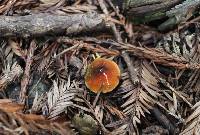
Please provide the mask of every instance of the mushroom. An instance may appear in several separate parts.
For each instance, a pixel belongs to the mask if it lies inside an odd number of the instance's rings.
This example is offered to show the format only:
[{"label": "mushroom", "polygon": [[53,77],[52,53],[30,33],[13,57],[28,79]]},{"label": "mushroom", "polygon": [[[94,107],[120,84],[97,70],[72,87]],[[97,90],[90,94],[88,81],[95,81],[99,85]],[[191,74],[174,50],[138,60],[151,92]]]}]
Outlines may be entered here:
[{"label": "mushroom", "polygon": [[85,76],[85,83],[88,89],[90,89],[92,92],[97,93],[101,92],[104,93],[110,92],[114,89],[116,88],[119,83],[120,75],[120,70],[118,66],[115,62],[108,59],[102,58],[96,58],[92,63],[88,65],[87,70]]}]

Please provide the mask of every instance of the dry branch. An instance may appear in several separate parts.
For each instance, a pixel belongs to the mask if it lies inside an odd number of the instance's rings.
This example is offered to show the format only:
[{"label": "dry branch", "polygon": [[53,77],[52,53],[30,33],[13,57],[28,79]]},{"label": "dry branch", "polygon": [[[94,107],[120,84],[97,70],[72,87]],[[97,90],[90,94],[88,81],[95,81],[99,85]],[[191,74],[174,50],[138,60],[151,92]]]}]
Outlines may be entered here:
[{"label": "dry branch", "polygon": [[133,46],[130,50],[128,48],[127,52],[131,52],[130,53],[141,58],[146,58],[156,63],[177,68],[178,69],[198,69],[200,68],[200,64],[196,63],[191,63],[187,60],[184,58],[177,57],[170,54],[166,53],[161,50],[153,48],[149,48],[137,47]]},{"label": "dry branch", "polygon": [[63,16],[59,15],[54,15],[45,13],[29,15],[25,16],[0,16],[0,36],[3,37],[12,36],[23,37],[36,36],[40,36],[46,34],[50,35],[61,34],[68,34],[66,35],[81,33],[79,32],[83,32],[95,30],[104,26],[104,22],[103,17],[95,12],[87,12],[89,13],[79,14],[72,14]]},{"label": "dry branch", "polygon": [[21,81],[21,85],[20,98],[20,102],[23,103],[25,102],[27,90],[28,85],[30,77],[30,73],[32,62],[33,62],[32,58],[36,47],[36,45],[34,41],[32,41],[30,45],[30,47],[28,51],[28,55],[27,56],[25,69],[24,74]]},{"label": "dry branch", "polygon": [[[118,50],[125,51],[130,54],[140,58],[143,58],[148,59],[158,64],[162,64],[161,65],[173,67],[179,69],[200,69],[200,63],[195,63],[184,58],[184,57],[172,55],[167,53],[162,50],[156,48],[140,47],[131,44],[119,43],[111,41],[99,40],[95,38],[87,38],[85,39],[81,39],[84,40],[86,42],[91,42],[102,45],[107,45],[116,46]],[[119,52],[118,55],[120,55]]]},{"label": "dry branch", "polygon": [[127,66],[130,78],[133,84],[137,84],[135,83],[139,82],[138,76],[138,72],[136,68],[133,63],[133,62],[128,54],[128,52],[127,54],[124,50],[122,53],[123,54],[121,54]]},{"label": "dry branch", "polygon": [[128,52],[133,55],[141,58],[145,58],[150,60],[158,64],[162,64],[161,65],[173,67],[179,69],[200,69],[200,65],[199,63],[195,63],[188,60],[183,57],[179,56],[172,55],[167,53],[162,50],[156,48],[138,47],[135,46],[130,44],[124,44],[122,43],[118,44],[113,43],[118,46],[119,46]]}]

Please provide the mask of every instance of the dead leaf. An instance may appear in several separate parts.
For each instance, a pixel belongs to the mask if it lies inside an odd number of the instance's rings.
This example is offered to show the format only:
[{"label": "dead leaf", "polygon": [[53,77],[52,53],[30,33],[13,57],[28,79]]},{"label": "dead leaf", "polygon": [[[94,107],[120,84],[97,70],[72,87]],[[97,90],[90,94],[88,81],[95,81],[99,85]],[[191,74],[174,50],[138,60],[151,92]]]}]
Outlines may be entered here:
[{"label": "dead leaf", "polygon": [[8,99],[0,99],[0,109],[5,111],[6,112],[11,113],[15,112],[19,112],[23,110],[22,109],[24,108],[24,105],[15,103],[12,101]]}]

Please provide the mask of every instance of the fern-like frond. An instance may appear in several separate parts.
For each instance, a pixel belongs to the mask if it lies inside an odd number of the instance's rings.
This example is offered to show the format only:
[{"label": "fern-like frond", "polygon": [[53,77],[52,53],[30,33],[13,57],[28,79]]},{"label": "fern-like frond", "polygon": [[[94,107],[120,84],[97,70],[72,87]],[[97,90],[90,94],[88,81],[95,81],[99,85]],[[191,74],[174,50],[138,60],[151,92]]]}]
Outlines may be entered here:
[{"label": "fern-like frond", "polygon": [[40,52],[40,53],[35,56],[34,58],[35,62],[34,64],[34,68],[41,72],[45,69],[48,68],[49,64],[50,64],[53,53],[57,51],[56,50],[58,46],[58,44],[56,43],[52,43],[51,45],[47,44],[45,44],[43,48]]},{"label": "fern-like frond", "polygon": [[15,62],[11,67],[8,63],[7,67],[3,70],[3,73],[0,77],[0,91],[4,89],[7,85],[14,81],[14,80],[22,75],[23,71],[23,70],[20,65],[19,65]]},{"label": "fern-like frond", "polygon": [[46,103],[47,99],[47,97],[46,93],[43,94],[39,96],[38,93],[39,92],[36,92],[35,97],[33,101],[33,104],[31,110],[32,113],[39,113],[42,109],[42,107],[44,107]]},{"label": "fern-like frond", "polygon": [[54,122],[50,120],[44,119],[46,118],[41,115],[31,114],[27,114],[21,113],[23,108],[23,105],[15,103],[9,100],[2,99],[0,102],[0,127],[1,125],[0,134],[3,135],[7,135],[32,134],[50,134],[69,135],[74,135],[76,134],[72,131],[74,130],[70,128],[70,124],[69,122],[65,122],[61,123]]},{"label": "fern-like frond", "polygon": [[71,106],[73,104],[72,100],[74,99],[76,94],[78,94],[79,90],[79,89],[74,86],[74,85],[70,83],[70,77],[69,77],[67,82],[63,81],[53,81],[53,85],[50,92],[46,94],[48,99],[47,102],[49,110],[49,116],[48,118],[52,119],[59,115],[61,113],[65,111],[67,107]]},{"label": "fern-like frond", "polygon": [[131,116],[133,125],[136,127],[137,127],[137,123],[138,123],[142,122],[140,120],[141,116],[145,117],[145,112],[148,113],[150,113],[150,111],[149,111],[156,102],[157,98],[160,96],[159,91],[160,93],[158,82],[160,81],[157,79],[159,75],[155,69],[145,61],[142,63],[141,70],[141,75],[140,84],[133,86],[133,85],[130,80],[126,80],[122,85],[126,90],[127,88],[127,92],[122,98],[126,99],[125,103],[120,107],[124,108],[123,111],[126,115]]},{"label": "fern-like frond", "polygon": [[185,122],[186,124],[185,128],[184,129],[180,134],[181,135],[191,135],[191,134],[195,135],[199,135],[200,133],[200,101],[198,102],[194,105],[192,109],[194,110],[192,114],[187,118]]},{"label": "fern-like frond", "polygon": [[166,34],[163,38],[162,40],[157,43],[157,48],[159,48],[163,49],[163,51],[173,55],[180,58],[181,59],[185,61],[191,62],[191,64],[194,63],[199,63],[199,59],[200,59],[198,48],[199,48],[199,41],[198,37],[196,33],[191,33],[187,31],[183,31],[185,32],[179,33],[178,32],[171,34]]}]

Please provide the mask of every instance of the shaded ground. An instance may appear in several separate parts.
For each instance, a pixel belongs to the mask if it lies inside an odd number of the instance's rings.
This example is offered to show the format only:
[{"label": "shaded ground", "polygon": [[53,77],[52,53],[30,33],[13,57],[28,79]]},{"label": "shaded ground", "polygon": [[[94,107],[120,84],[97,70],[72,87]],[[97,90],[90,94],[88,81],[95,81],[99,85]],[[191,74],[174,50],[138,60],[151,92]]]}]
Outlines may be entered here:
[{"label": "shaded ground", "polygon": [[[137,1],[127,1],[93,0],[15,0],[2,0],[0,3],[0,70],[0,134],[56,134],[71,135],[75,134],[90,135],[100,134],[111,135],[159,135],[178,134],[182,135],[199,134],[199,123],[200,113],[199,109],[200,59],[199,50],[200,46],[199,41],[199,1],[183,0],[170,1],[160,0],[151,2],[143,0],[144,3],[137,3]],[[97,69],[89,69],[91,63],[100,57],[118,64],[113,67],[104,63],[97,66]],[[95,75],[91,80],[98,80],[101,84],[98,91],[90,89],[92,88],[85,84],[87,72],[89,77]],[[116,86],[103,86],[112,84],[109,80],[119,79],[114,83]],[[115,76],[119,70],[113,71],[114,68],[119,68],[120,72],[120,76]],[[107,82],[103,82],[104,76]]]}]

